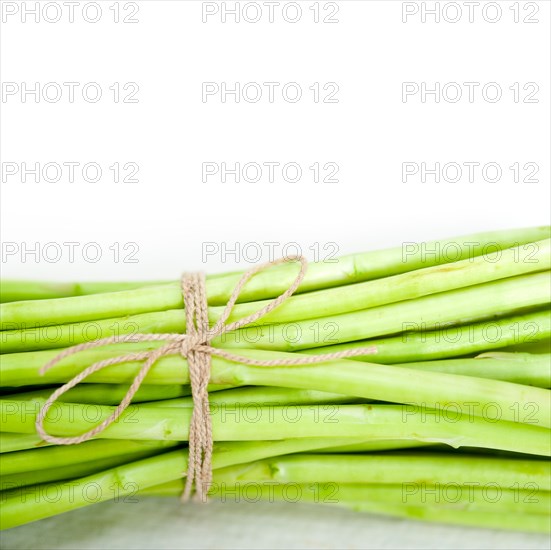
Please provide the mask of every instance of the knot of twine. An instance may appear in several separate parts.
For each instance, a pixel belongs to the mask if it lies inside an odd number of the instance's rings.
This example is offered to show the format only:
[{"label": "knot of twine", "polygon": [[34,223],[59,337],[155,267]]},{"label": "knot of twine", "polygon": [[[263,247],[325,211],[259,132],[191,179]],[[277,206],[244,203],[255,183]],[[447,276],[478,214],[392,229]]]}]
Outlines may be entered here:
[{"label": "knot of twine", "polygon": [[[361,348],[312,356],[302,355],[289,359],[258,360],[226,351],[209,345],[212,339],[256,321],[268,314],[288,299],[297,289],[304,278],[307,267],[307,260],[301,256],[291,256],[256,266],[245,272],[234,289],[219,319],[213,327],[209,327],[205,276],[201,273],[184,274],[181,283],[186,319],[186,333],[153,334],[143,333],[108,337],[69,347],[41,368],[40,373],[44,373],[64,358],[88,349],[118,343],[164,341],[168,343],[153,350],[128,354],[99,361],[86,368],[68,382],[52,393],[40,410],[36,420],[36,430],[43,440],[52,444],[65,445],[82,443],[98,435],[119,418],[129,405],[154,363],[163,356],[180,354],[187,359],[193,403],[193,408],[189,431],[189,456],[185,487],[182,497],[183,502],[189,500],[194,482],[197,499],[204,502],[212,481],[212,467],[213,435],[207,387],[210,379],[211,356],[214,355],[230,361],[253,366],[293,366],[315,364],[332,360],[376,353],[375,347]],[[92,429],[76,437],[56,437],[47,433],[44,424],[47,413],[59,397],[92,374],[110,366],[126,362],[144,360],[143,364],[124,397],[109,417]],[[298,261],[301,265],[300,272],[287,290],[256,312],[231,323],[225,324],[245,284],[259,271],[289,261]]]}]

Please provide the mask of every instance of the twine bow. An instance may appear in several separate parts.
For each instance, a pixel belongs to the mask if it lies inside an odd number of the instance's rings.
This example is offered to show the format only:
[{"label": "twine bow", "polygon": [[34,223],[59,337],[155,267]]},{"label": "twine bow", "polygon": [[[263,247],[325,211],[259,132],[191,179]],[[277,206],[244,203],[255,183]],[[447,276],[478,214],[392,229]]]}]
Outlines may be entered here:
[{"label": "twine bow", "polygon": [[[205,276],[201,273],[184,274],[181,283],[186,319],[186,333],[152,334],[143,333],[109,337],[69,347],[41,368],[40,373],[44,373],[64,358],[88,349],[116,343],[163,341],[168,343],[153,350],[132,353],[95,362],[51,394],[40,410],[36,420],[36,430],[43,440],[52,444],[65,445],[82,443],[98,435],[119,418],[129,405],[154,363],[163,356],[180,354],[187,360],[193,401],[193,409],[189,432],[189,456],[185,487],[181,500],[189,500],[194,482],[198,500],[205,501],[212,479],[212,468],[213,436],[207,387],[210,379],[211,356],[215,355],[230,361],[253,366],[294,366],[320,363],[332,360],[376,353],[376,347],[362,348],[312,356],[301,355],[291,359],[258,360],[210,346],[212,339],[257,321],[286,301],[297,289],[304,278],[307,267],[307,260],[301,256],[291,256],[256,266],[244,273],[232,293],[219,319],[213,327],[209,327]],[[124,397],[111,415],[89,431],[74,437],[57,437],[46,433],[44,423],[47,413],[59,397],[92,374],[110,366],[126,362],[144,360],[143,364]],[[226,323],[245,284],[259,271],[289,261],[298,261],[301,265],[300,272],[287,290],[256,312],[231,323]]]}]

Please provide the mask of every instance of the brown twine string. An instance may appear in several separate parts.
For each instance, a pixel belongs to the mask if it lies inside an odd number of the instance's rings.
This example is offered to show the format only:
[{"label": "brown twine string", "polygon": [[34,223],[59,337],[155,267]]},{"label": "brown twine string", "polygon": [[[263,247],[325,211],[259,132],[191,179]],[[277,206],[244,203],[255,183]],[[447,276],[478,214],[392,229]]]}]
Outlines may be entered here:
[{"label": "brown twine string", "polygon": [[[119,418],[129,405],[152,366],[160,358],[169,355],[180,354],[187,360],[193,401],[193,408],[189,431],[189,456],[185,487],[182,497],[183,502],[189,500],[194,482],[198,501],[205,501],[212,479],[212,468],[213,436],[207,387],[210,379],[211,359],[212,354],[230,361],[253,366],[293,366],[315,364],[332,360],[376,353],[375,347],[361,348],[312,356],[302,355],[289,359],[257,360],[210,346],[210,342],[214,338],[259,320],[287,300],[297,289],[304,278],[307,267],[307,260],[301,256],[291,256],[256,266],[244,273],[232,293],[219,319],[213,327],[209,328],[205,276],[200,273],[185,274],[182,278],[182,289],[186,318],[186,333],[152,334],[144,333],[109,337],[69,347],[41,368],[40,373],[44,373],[64,358],[88,349],[116,343],[162,341],[169,342],[154,350],[132,353],[99,361],[88,367],[54,392],[47,400],[39,412],[36,421],[36,430],[43,440],[52,444],[65,445],[82,443],[98,435]],[[143,364],[124,397],[111,415],[91,430],[74,437],[58,437],[48,434],[44,427],[45,418],[49,410],[59,397],[92,374],[110,366],[126,362],[144,360]],[[299,261],[301,265],[299,274],[286,291],[256,312],[234,322],[226,324],[241,291],[247,282],[260,271],[287,261]]]}]

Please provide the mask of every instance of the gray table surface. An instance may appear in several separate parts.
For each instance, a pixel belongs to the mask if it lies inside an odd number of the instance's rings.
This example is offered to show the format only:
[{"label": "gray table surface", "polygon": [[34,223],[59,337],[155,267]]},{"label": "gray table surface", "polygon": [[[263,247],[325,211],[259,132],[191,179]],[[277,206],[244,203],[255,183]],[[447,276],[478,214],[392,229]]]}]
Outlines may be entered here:
[{"label": "gray table surface", "polygon": [[97,505],[0,533],[1,548],[6,550],[57,549],[159,549],[425,549],[549,549],[549,537],[542,535],[432,524],[373,516],[328,506],[300,503],[211,503],[207,505],[182,505],[174,499],[147,498],[135,503],[110,502]]}]

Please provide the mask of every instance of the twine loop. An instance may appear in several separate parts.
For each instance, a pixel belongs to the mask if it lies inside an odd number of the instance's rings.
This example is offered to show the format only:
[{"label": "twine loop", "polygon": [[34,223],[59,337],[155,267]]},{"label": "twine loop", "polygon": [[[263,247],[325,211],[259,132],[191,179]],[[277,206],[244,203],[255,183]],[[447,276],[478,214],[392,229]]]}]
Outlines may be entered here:
[{"label": "twine loop", "polygon": [[[301,355],[288,359],[259,360],[211,346],[211,341],[217,337],[255,322],[272,311],[294,294],[306,275],[307,261],[303,256],[291,256],[256,266],[245,272],[234,289],[220,317],[212,328],[209,324],[205,275],[201,273],[183,274],[181,281],[186,320],[186,333],[153,334],[145,333],[112,336],[73,346],[65,349],[40,369],[42,375],[64,358],[86,350],[111,344],[161,341],[166,343],[152,350],[127,354],[102,360],[92,364],[52,393],[38,413],[36,421],[37,434],[46,442],[59,445],[79,444],[101,434],[105,429],[119,418],[127,408],[153,365],[162,357],[179,354],[187,360],[193,403],[193,408],[189,431],[189,456],[185,487],[182,497],[183,502],[189,500],[194,483],[197,501],[205,501],[212,481],[212,465],[213,437],[208,392],[212,355],[245,365],[266,367],[310,365],[338,359],[376,353],[376,347],[358,348],[344,351],[317,355]],[[131,361],[144,361],[124,397],[109,417],[87,432],[73,437],[57,437],[46,432],[44,425],[47,413],[59,397],[92,374],[107,367]],[[226,323],[244,286],[258,272],[281,263],[294,261],[300,262],[300,271],[287,290],[256,312],[230,323]]]}]

